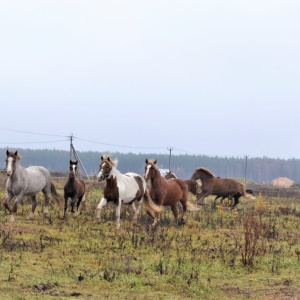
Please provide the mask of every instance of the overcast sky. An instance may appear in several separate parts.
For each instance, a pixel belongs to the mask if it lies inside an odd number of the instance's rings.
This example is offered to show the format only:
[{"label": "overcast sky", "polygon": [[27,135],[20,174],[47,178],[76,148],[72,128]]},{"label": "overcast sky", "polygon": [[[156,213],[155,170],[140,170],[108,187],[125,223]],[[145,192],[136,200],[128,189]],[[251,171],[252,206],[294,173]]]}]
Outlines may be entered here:
[{"label": "overcast sky", "polygon": [[252,0],[178,1],[174,0],[100,1],[6,1],[0,0],[0,94],[1,100],[0,137],[0,147],[42,149],[69,149],[69,135],[74,134],[74,146],[79,151],[154,153],[168,153],[168,148],[173,147],[173,154],[196,154],[226,157],[241,157],[300,158],[299,136],[300,120],[300,1]]}]

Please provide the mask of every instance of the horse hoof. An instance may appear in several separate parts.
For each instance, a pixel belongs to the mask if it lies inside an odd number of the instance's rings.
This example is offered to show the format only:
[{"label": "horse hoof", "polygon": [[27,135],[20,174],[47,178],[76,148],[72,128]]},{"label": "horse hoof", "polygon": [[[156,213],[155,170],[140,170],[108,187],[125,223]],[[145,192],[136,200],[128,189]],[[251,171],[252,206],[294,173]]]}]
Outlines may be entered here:
[{"label": "horse hoof", "polygon": [[49,213],[49,209],[48,208],[44,208],[43,211],[44,214],[48,214]]},{"label": "horse hoof", "polygon": [[14,222],[15,220],[15,216],[13,215],[11,215],[10,220],[10,222]]},{"label": "horse hoof", "polygon": [[31,219],[34,219],[34,215],[31,211],[29,215],[26,219],[28,220]]}]

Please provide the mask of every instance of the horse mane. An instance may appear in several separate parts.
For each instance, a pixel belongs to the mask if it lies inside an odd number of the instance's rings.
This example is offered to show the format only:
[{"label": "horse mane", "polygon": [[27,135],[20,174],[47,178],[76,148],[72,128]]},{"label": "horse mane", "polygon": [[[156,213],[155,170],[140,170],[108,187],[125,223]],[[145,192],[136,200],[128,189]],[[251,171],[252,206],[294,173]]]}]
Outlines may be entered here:
[{"label": "horse mane", "polygon": [[110,154],[105,154],[102,156],[103,160],[109,161],[114,167],[117,167],[118,164],[118,160],[116,159],[112,160]]},{"label": "horse mane", "polygon": [[[10,157],[14,156],[16,156],[14,157],[18,160],[21,160],[22,158],[18,153],[16,150],[15,152],[7,150],[9,154],[8,156],[12,156]],[[17,152],[17,156],[16,154]]]},{"label": "horse mane", "polygon": [[200,168],[196,168],[197,173],[198,172],[202,172],[206,174],[211,177],[216,177],[211,171],[206,168],[202,167],[198,167]]}]

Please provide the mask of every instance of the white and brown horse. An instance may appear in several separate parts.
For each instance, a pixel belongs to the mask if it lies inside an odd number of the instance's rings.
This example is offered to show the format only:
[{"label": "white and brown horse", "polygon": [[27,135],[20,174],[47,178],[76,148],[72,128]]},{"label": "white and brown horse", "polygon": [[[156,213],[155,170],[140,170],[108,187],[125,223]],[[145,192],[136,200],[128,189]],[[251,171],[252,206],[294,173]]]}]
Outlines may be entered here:
[{"label": "white and brown horse", "polygon": [[97,212],[96,216],[100,221],[101,213],[101,209],[109,202],[115,203],[117,207],[116,211],[117,229],[120,229],[120,212],[122,203],[130,205],[134,213],[133,218],[133,222],[135,222],[141,209],[142,203],[144,203],[147,209],[158,211],[162,209],[155,205],[150,199],[144,178],[140,175],[132,172],[123,174],[117,169],[117,160],[111,160],[109,156],[101,156],[101,162],[100,162],[98,178],[106,181],[103,193],[103,197],[97,207]]},{"label": "white and brown horse", "polygon": [[[175,224],[178,224],[178,214],[177,203],[180,202],[183,208],[182,219],[182,223],[186,223],[186,211],[197,211],[201,209],[195,206],[190,202],[188,200],[188,188],[184,181],[180,179],[176,178],[167,180],[161,175],[159,170],[156,165],[157,161],[155,160],[150,160],[146,159],[145,173],[144,177],[146,181],[150,180],[151,184],[149,193],[151,198],[156,205],[161,206],[170,206],[174,216],[175,220]],[[155,226],[158,222],[159,212],[155,212],[152,216],[154,220],[151,226]]]}]

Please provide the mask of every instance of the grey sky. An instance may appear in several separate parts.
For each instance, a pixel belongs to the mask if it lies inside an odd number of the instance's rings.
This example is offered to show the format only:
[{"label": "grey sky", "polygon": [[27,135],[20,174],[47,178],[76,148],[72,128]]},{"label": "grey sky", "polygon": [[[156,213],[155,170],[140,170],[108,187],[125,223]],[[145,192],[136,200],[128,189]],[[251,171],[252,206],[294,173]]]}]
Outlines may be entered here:
[{"label": "grey sky", "polygon": [[0,147],[43,149],[69,149],[68,135],[73,133],[76,138],[74,144],[77,150],[112,151],[143,153],[168,153],[167,148],[171,146],[174,154],[198,154],[241,157],[247,154],[251,157],[300,158],[298,135],[299,128],[300,88],[298,81],[300,73],[300,1],[279,1],[222,1],[156,0],[142,1],[0,1],[0,39],[1,43],[0,72],[1,117],[0,122]]}]

